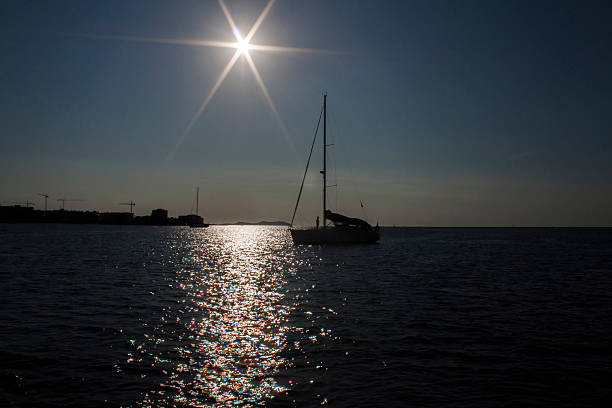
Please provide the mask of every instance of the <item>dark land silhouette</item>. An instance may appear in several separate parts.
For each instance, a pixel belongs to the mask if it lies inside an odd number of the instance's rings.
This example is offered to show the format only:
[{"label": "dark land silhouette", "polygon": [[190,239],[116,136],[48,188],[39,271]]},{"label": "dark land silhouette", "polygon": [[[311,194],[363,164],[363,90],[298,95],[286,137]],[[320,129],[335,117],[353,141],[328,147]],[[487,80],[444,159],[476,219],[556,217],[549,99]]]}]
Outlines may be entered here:
[{"label": "dark land silhouette", "polygon": [[[204,222],[203,218],[195,214],[183,215],[176,217],[169,217],[167,209],[153,209],[150,216],[136,216],[130,212],[114,212],[80,211],[60,209],[56,210],[36,210],[33,206],[12,205],[10,206],[0,206],[0,223],[53,223],[76,224],[98,224],[121,225],[143,225],[166,226],[186,226]],[[288,226],[286,221],[270,221],[248,222],[239,221],[231,223],[223,223],[217,225],[275,225]]]},{"label": "dark land silhouette", "polygon": [[109,212],[87,211],[77,211],[61,209],[57,210],[37,210],[30,206],[13,205],[11,206],[0,206],[0,223],[55,223],[78,224],[99,224],[132,225],[184,226],[189,225],[192,215],[187,215],[175,217],[169,217],[166,209],[154,209],[149,216],[136,216],[130,212]]}]

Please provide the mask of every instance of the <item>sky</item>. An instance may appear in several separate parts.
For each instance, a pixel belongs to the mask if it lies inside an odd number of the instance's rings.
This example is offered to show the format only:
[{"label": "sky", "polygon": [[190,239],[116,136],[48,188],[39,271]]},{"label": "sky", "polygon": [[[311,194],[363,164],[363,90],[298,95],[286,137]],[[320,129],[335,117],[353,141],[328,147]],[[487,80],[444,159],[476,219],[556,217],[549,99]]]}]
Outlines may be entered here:
[{"label": "sky", "polygon": [[[612,226],[612,27],[612,7],[609,2],[521,1],[274,1],[249,44],[301,48],[301,52],[252,49],[247,51],[265,87],[265,92],[244,55],[240,55],[199,116],[198,111],[237,49],[188,44],[181,40],[237,42],[219,1],[56,1],[7,1],[0,6],[0,204],[30,201],[41,210],[45,203],[39,193],[49,194],[49,208],[59,208],[62,197],[68,210],[128,211],[120,202],[136,201],[135,214],[146,215],[154,208],[168,208],[171,217],[195,212],[195,190],[200,187],[200,213],[208,223],[290,219],[322,105],[322,93],[328,93],[328,208],[381,225],[440,226]],[[313,224],[322,204],[322,154],[319,134],[296,220],[297,224]],[[223,1],[241,36],[245,37],[269,1]]]}]

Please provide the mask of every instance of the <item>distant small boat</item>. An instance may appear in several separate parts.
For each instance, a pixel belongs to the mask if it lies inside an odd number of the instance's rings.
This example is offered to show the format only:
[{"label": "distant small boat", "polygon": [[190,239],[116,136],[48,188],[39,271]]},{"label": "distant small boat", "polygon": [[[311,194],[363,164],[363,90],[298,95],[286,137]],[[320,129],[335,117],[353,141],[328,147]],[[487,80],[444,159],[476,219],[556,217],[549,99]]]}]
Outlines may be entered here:
[{"label": "distant small boat", "polygon": [[205,223],[204,222],[203,217],[199,216],[199,187],[197,187],[196,194],[196,214],[192,214],[187,216],[185,216],[187,224],[190,228],[205,228],[209,226],[209,224]]},{"label": "distant small boat", "polygon": [[[308,159],[306,169],[294,211],[290,226],[290,231],[294,245],[307,244],[347,244],[376,243],[380,238],[379,226],[373,227],[365,221],[357,218],[353,218],[329,211],[326,207],[326,191],[327,187],[326,166],[326,150],[327,146],[326,133],[326,100],[327,96],[325,93],[323,101],[323,169],[321,173],[323,176],[323,221],[321,229],[318,225],[318,217],[316,228],[301,229],[293,228],[293,223],[298,206],[302,191],[306,174],[312,153],[318,130],[318,125]],[[334,226],[327,226],[327,220],[332,222]]]}]

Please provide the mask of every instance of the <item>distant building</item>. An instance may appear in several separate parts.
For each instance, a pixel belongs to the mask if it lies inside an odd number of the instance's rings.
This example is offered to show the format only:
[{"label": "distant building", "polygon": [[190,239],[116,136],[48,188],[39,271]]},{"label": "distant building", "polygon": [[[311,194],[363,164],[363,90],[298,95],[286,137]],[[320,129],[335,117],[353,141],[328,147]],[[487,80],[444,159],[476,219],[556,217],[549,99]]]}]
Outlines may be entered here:
[{"label": "distant building", "polygon": [[0,206],[0,222],[28,222],[33,220],[35,212],[33,207],[27,206],[14,205],[12,206]]},{"label": "distant building", "polygon": [[167,221],[168,217],[168,210],[164,209],[156,209],[151,211],[151,218],[153,222],[158,223],[164,223]]}]

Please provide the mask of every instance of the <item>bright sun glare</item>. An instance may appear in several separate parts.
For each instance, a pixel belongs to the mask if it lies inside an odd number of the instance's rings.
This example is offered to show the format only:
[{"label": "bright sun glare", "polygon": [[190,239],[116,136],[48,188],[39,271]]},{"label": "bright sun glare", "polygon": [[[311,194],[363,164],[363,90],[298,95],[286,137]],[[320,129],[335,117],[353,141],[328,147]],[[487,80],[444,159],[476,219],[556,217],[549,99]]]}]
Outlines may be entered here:
[{"label": "bright sun glare", "polygon": [[248,55],[250,37],[248,35],[245,39],[240,32],[239,28],[234,25],[233,20],[231,20],[231,25],[233,25],[232,30],[237,42],[236,42],[234,46],[237,50],[237,55]]},{"label": "bright sun glare", "polygon": [[248,41],[243,39],[238,39],[238,41],[236,45],[236,47],[241,55],[246,54],[247,54],[250,47]]}]

